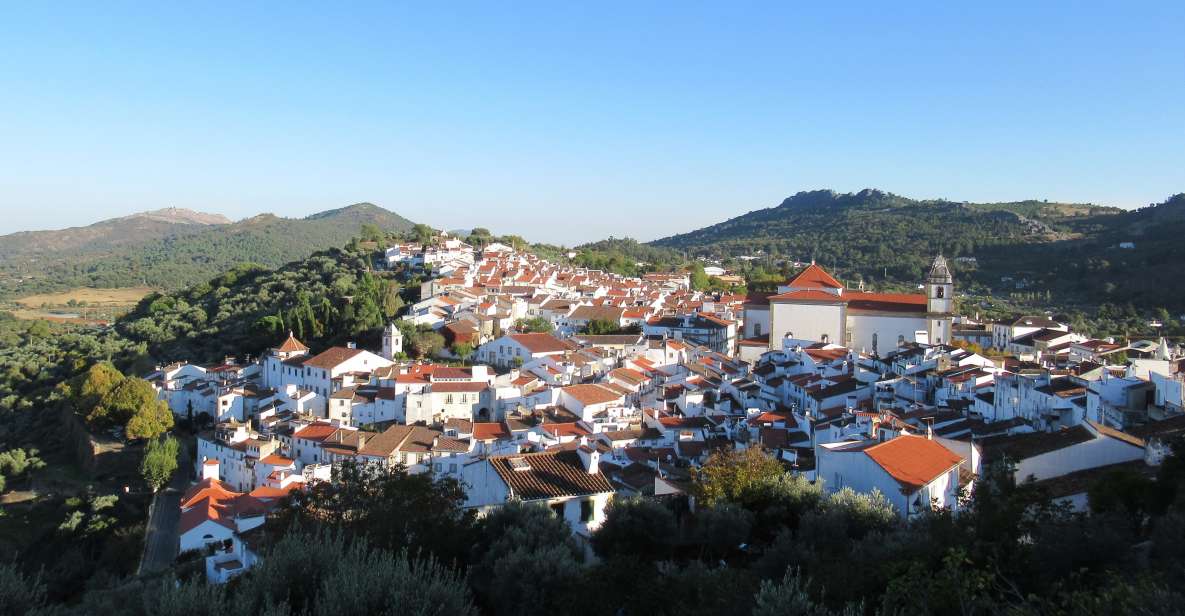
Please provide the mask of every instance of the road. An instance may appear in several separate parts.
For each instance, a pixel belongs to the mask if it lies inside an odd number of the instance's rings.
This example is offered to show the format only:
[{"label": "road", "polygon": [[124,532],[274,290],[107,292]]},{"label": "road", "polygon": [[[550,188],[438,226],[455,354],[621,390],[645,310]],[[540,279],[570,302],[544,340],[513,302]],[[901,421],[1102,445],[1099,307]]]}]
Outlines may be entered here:
[{"label": "road", "polygon": [[150,518],[147,524],[144,549],[140,563],[139,574],[146,574],[168,568],[178,556],[180,509],[180,499],[188,487],[191,465],[187,447],[183,443],[178,458],[178,468],[167,487],[155,495]]}]

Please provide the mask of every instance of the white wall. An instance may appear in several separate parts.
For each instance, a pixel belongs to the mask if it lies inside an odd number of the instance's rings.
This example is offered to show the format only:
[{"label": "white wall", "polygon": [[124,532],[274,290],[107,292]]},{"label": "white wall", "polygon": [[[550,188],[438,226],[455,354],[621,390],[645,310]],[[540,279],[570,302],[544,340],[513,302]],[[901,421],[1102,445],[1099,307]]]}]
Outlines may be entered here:
[{"label": "white wall", "polygon": [[[768,335],[770,332],[770,314],[769,305],[758,307],[746,307],[743,312],[743,330],[742,337],[746,338],[750,338],[762,335]],[[756,331],[760,325],[760,334]]]},{"label": "white wall", "polygon": [[179,551],[199,550],[204,548],[209,543],[221,542],[231,538],[235,535],[230,529],[211,520],[206,520],[200,524],[179,537]]},{"label": "white wall", "polygon": [[828,336],[829,341],[836,344],[844,344],[845,310],[842,305],[812,304],[792,304],[770,303],[770,324],[771,348],[780,348],[781,340],[788,332],[793,334],[793,338],[821,341],[824,335]]},{"label": "white wall", "polygon": [[901,494],[900,486],[870,458],[862,452],[837,452],[825,447],[816,447],[817,462],[816,466],[817,478],[823,481],[824,489],[829,493],[837,492],[846,486],[859,493],[871,493],[874,489],[881,492],[902,517],[908,510],[908,497]]},{"label": "white wall", "polygon": [[877,336],[876,346],[878,354],[884,355],[898,348],[898,337],[903,335],[905,342],[913,342],[915,338],[915,331],[926,331],[926,319],[912,316],[866,315],[848,313],[848,324],[851,335],[850,349],[871,353],[873,348],[873,333]]},{"label": "white wall", "polygon": [[1143,449],[1109,437],[1099,437],[1088,441],[1043,454],[1021,461],[1017,465],[1015,476],[1019,483],[1033,476],[1037,481],[1061,476],[1078,471],[1134,460],[1144,459]]}]

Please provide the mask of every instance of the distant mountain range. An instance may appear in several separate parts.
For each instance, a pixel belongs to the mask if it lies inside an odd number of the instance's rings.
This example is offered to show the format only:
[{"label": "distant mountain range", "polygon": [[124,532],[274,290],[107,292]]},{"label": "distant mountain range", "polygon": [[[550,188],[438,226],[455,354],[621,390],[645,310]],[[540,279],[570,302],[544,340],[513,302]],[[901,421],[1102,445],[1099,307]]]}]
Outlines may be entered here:
[{"label": "distant mountain range", "polygon": [[231,224],[231,220],[221,215],[204,213],[178,208],[165,208],[101,221],[87,226],[53,230],[21,232],[0,236],[0,258],[6,261],[16,259],[49,258],[58,253],[79,254],[91,254],[108,252],[120,246],[140,244],[150,240],[199,232],[210,226]]},{"label": "distant mountain range", "polygon": [[296,219],[263,214],[235,222],[222,216],[172,208],[146,212],[100,222],[87,226],[51,231],[20,232],[0,237],[0,292],[7,296],[77,287],[112,287],[142,285],[172,289],[207,280],[245,261],[273,267],[304,258],[318,250],[341,246],[358,235],[363,224],[373,224],[389,231],[406,231],[414,225],[411,221],[370,203],[361,203]]},{"label": "distant mountain range", "polygon": [[728,257],[766,255],[805,261],[813,258],[852,282],[859,278],[871,282],[917,283],[935,252],[947,255],[961,273],[963,288],[1000,293],[1047,291],[1061,301],[1097,304],[1107,302],[1185,308],[1185,278],[1175,275],[1170,264],[1185,262],[1181,238],[1185,232],[1185,193],[1137,211],[1087,204],[1028,201],[1005,203],[972,203],[941,200],[917,200],[870,189],[846,194],[826,190],[797,193],[775,207],[753,211],[718,224],[651,242],[651,246],[679,250],[690,256]]}]

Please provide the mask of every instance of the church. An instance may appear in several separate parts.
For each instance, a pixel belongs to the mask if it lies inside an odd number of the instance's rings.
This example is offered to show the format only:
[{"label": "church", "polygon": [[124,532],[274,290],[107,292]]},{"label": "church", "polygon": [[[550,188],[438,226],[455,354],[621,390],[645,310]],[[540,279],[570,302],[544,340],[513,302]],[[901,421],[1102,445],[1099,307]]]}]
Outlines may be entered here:
[{"label": "church", "polygon": [[925,294],[882,293],[848,289],[820,266],[813,263],[778,288],[777,293],[763,302],[748,303],[745,307],[745,337],[762,338],[768,334],[768,350],[780,350],[785,339],[805,340],[836,344],[867,353],[884,354],[907,342],[946,344],[951,341],[954,306],[954,280],[943,256],[939,255],[935,259],[925,282]]}]

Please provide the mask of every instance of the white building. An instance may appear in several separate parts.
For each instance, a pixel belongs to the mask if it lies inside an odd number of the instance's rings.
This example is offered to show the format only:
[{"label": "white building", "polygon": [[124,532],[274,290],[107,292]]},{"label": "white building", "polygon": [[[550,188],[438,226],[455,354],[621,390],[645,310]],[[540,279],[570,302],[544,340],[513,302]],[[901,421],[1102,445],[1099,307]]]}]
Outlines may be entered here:
[{"label": "white building", "polygon": [[463,468],[463,480],[467,485],[466,506],[484,513],[513,499],[547,506],[568,521],[575,535],[586,540],[605,520],[605,510],[615,491],[609,480],[599,470],[600,453],[591,446],[583,445],[576,450],[497,456],[476,460]]},{"label": "white building", "polygon": [[[925,342],[931,344],[945,344],[951,342],[954,305],[954,290],[953,279],[944,258],[937,256],[926,281],[926,294],[875,293],[858,290],[846,290],[842,284],[819,266],[813,263],[779,288],[779,293],[768,298],[770,350],[782,349],[784,338],[818,341],[843,345],[866,353],[883,354],[906,342]],[[759,335],[756,327],[763,319],[755,303],[746,310],[746,316],[754,318],[753,328],[745,334]]]},{"label": "white building", "polygon": [[477,361],[501,368],[517,367],[536,359],[559,356],[578,347],[574,344],[557,338],[553,334],[543,333],[525,333],[521,334],[509,334],[480,346],[475,353]]},{"label": "white building", "polygon": [[828,443],[816,447],[816,476],[823,481],[826,490],[834,492],[846,487],[861,493],[880,491],[903,518],[912,516],[933,508],[956,507],[960,490],[959,468],[964,461],[963,457],[930,438],[920,436],[902,435],[883,442],[874,440],[851,442]]}]

